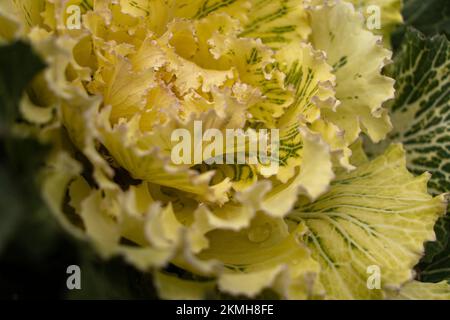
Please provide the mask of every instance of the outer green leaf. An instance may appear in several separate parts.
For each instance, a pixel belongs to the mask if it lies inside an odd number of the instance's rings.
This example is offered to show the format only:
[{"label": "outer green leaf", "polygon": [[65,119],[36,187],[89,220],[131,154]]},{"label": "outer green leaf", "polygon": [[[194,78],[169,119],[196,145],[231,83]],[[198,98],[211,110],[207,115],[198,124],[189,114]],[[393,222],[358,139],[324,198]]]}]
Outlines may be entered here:
[{"label": "outer green leaf", "polygon": [[429,0],[425,1],[421,0],[406,0],[404,6],[403,14],[405,18],[405,24],[413,26],[427,35],[433,35],[443,32],[450,36],[450,2],[439,0]]},{"label": "outer green leaf", "polygon": [[4,166],[0,166],[0,235],[0,254],[7,243],[7,242],[14,230],[21,217],[21,213],[23,212],[23,204],[19,200],[18,190],[13,190],[11,189],[17,187],[11,182],[11,178]]},{"label": "outer green leaf", "polygon": [[402,12],[404,19],[404,25],[396,30],[393,35],[393,42],[395,47],[400,44],[406,32],[408,27],[414,27],[426,35],[431,36],[439,34],[446,34],[448,38],[450,35],[450,2],[443,0],[404,0],[404,4]]},{"label": "outer green leaf", "polygon": [[17,105],[23,91],[34,75],[36,75],[44,66],[40,59],[31,51],[29,46],[21,42],[17,42],[11,45],[0,47],[0,125],[3,126],[2,121],[8,119],[8,122],[17,115],[19,109],[18,109]]},{"label": "outer green leaf", "polygon": [[[447,242],[447,246],[437,255],[433,259],[431,263],[422,263],[418,266],[421,270],[420,275],[419,273],[420,280],[428,282],[436,282],[440,281],[444,279],[448,281],[450,280],[450,247]],[[445,235],[448,237],[448,229]],[[447,229],[449,224],[447,220]]]},{"label": "outer green leaf", "polygon": [[122,259],[117,258],[107,261],[101,260],[91,247],[83,243],[79,243],[76,247],[79,253],[79,260],[81,272],[81,290],[65,291],[67,299],[120,299],[124,300],[139,299],[155,299],[155,290],[152,284],[151,275],[143,273],[132,267]]},{"label": "outer green leaf", "polygon": [[[27,178],[17,179],[17,176],[26,177],[35,168],[37,156],[38,144],[29,141],[13,139],[10,135],[10,126],[18,115],[18,104],[23,90],[34,75],[42,69],[43,65],[37,56],[33,54],[28,46],[19,42],[12,45],[0,47],[0,253],[25,212],[30,209],[31,201],[25,201],[24,196],[33,189],[33,181]],[[32,151],[35,157],[29,156]],[[28,200],[33,199],[28,194]]]}]

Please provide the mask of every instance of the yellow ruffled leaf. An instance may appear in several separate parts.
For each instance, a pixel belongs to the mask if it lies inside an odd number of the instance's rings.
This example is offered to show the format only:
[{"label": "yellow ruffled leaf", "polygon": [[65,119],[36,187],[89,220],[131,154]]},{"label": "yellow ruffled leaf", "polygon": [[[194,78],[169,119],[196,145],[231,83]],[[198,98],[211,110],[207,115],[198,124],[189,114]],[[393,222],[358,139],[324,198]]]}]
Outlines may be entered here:
[{"label": "yellow ruffled leaf", "polygon": [[266,288],[272,288],[285,298],[306,298],[312,295],[314,280],[318,271],[318,264],[310,257],[307,249],[298,242],[298,238],[306,229],[301,225],[293,233],[289,233],[286,226],[282,220],[260,216],[252,222],[250,227],[239,232],[223,231],[213,231],[208,234],[209,247],[199,255],[203,259],[213,259],[221,261],[225,267],[224,272],[218,276],[218,286],[220,290],[235,295],[244,295],[253,297]]},{"label": "yellow ruffled leaf", "polygon": [[209,294],[214,292],[216,283],[213,281],[201,281],[181,279],[174,275],[169,274],[161,272],[156,272],[154,276],[155,285],[158,291],[159,295],[162,299],[175,300],[199,300],[208,298]]},{"label": "yellow ruffled leaf", "polygon": [[315,50],[309,45],[301,43],[293,43],[279,50],[276,54],[276,58],[279,68],[285,75],[284,81],[286,86],[293,89],[295,98],[278,121],[276,125],[280,132],[280,169],[276,177],[281,181],[285,182],[294,176],[296,168],[302,163],[303,144],[303,140],[300,128],[305,128],[308,124],[312,124],[320,118],[322,109],[326,108],[330,109],[334,109],[337,103],[334,97],[334,89],[335,77],[331,72],[331,68],[326,62],[324,54]]},{"label": "yellow ruffled leaf", "polygon": [[416,281],[412,281],[407,283],[398,291],[388,293],[388,298],[394,300],[450,300],[450,284],[446,281],[442,281],[438,283],[428,283]]},{"label": "yellow ruffled leaf", "polygon": [[[0,6],[0,16],[3,18],[8,18],[13,20],[20,24],[20,32],[29,32],[32,27],[40,25],[42,22],[41,12],[43,12],[46,5],[46,0],[4,0]],[[8,30],[4,30],[3,33]]]},{"label": "yellow ruffled leaf", "polygon": [[[180,233],[175,220],[169,220],[175,229],[167,229],[167,221],[166,217],[172,207],[162,208],[154,204],[149,195],[145,195],[146,184],[131,189],[126,195],[119,189],[104,191],[92,190],[82,179],[78,178],[70,187],[70,203],[81,221],[81,227],[87,238],[104,258],[108,258],[119,255],[123,256],[127,261],[142,271],[148,271],[150,267],[164,267],[175,254],[179,244],[174,236],[180,238]],[[146,238],[146,229],[150,225],[164,234],[153,232],[151,238]],[[123,239],[136,245],[126,245],[121,243]],[[166,242],[162,244],[163,239],[170,239],[174,242]],[[138,213],[134,210],[142,211],[137,215],[132,215]],[[128,206],[122,202],[128,201]],[[126,207],[129,211],[122,210]]]},{"label": "yellow ruffled leaf", "polygon": [[[146,145],[140,145],[140,139],[143,135],[139,130],[139,121],[136,117],[129,123],[122,122],[112,128],[109,122],[109,112],[105,109],[106,111],[99,115],[100,119],[101,141],[118,165],[127,170],[131,175],[135,179],[143,180],[161,185],[178,189],[193,194],[207,197],[207,193],[211,193],[209,185],[213,172],[209,172],[202,174],[188,168],[188,166],[176,166],[172,164],[170,157],[170,140],[168,141],[169,145],[164,145],[157,137],[153,140],[152,136],[147,136]],[[170,127],[165,127],[167,132],[171,132]],[[165,136],[160,130],[159,134]],[[169,133],[166,137],[170,137]]]},{"label": "yellow ruffled leaf", "polygon": [[[391,34],[397,26],[403,22],[403,19],[401,11],[402,7],[402,0],[346,0],[349,2],[353,3],[356,9],[361,11],[365,18],[368,29],[375,33],[383,36],[383,40],[386,47],[390,47]],[[378,26],[374,20],[380,18],[380,25]]]},{"label": "yellow ruffled leaf", "polygon": [[50,156],[46,167],[41,174],[42,184],[42,195],[51,211],[66,230],[73,235],[80,238],[84,237],[83,233],[69,221],[63,213],[63,209],[67,190],[71,181],[80,173],[81,167],[79,163],[74,160],[66,153],[60,152]]},{"label": "yellow ruffled leaf", "polygon": [[303,7],[296,0],[280,0],[274,1],[262,0],[199,0],[189,1],[185,0],[159,1],[138,1],[122,0],[121,2],[126,7],[126,11],[136,16],[147,17],[147,19],[154,22],[155,30],[159,31],[172,19],[178,17],[194,19],[201,19],[215,13],[225,13],[240,21],[242,28],[240,36],[250,38],[260,38],[265,43],[274,48],[279,48],[287,43],[294,42],[306,39],[310,31],[307,15]]},{"label": "yellow ruffled leaf", "polygon": [[285,182],[275,181],[271,190],[269,191],[260,205],[260,210],[264,211],[268,214],[277,217],[282,217],[291,210],[295,202],[300,194],[304,195],[313,200],[326,191],[330,182],[334,177],[331,155],[329,147],[318,134],[312,133],[306,130],[300,130],[300,136],[302,140],[301,166],[296,169],[294,176]]},{"label": "yellow ruffled leaf", "polygon": [[327,62],[333,67],[336,78],[336,97],[342,104],[335,110],[323,110],[323,117],[336,125],[345,132],[345,139],[349,145],[356,140],[361,131],[367,133],[372,140],[377,142],[384,138],[392,127],[386,110],[381,106],[385,101],[394,97],[394,80],[382,75],[381,70],[391,57],[391,52],[382,47],[379,37],[375,36],[364,28],[362,16],[354,10],[353,5],[339,1],[335,4],[324,5],[318,8],[310,9],[311,23],[313,31],[310,38],[314,48],[327,52]]},{"label": "yellow ruffled leaf", "polygon": [[334,97],[335,76],[332,72],[332,68],[327,64],[325,53],[313,49],[310,44],[300,43],[291,43],[277,51],[275,58],[277,60],[279,69],[286,75],[284,80],[285,84],[293,87],[295,94],[295,99],[292,105],[291,104],[279,122],[278,126],[282,127],[303,121],[307,123],[312,123],[320,117],[320,108],[327,108],[334,109],[337,103]]},{"label": "yellow ruffled leaf", "polygon": [[[394,145],[383,155],[373,161],[362,163],[354,172],[340,172],[331,185],[330,191],[313,203],[300,201],[293,212],[288,215],[287,220],[304,222],[309,230],[303,239],[312,252],[312,256],[320,263],[322,268],[320,278],[329,298],[336,299],[362,299],[383,297],[383,289],[398,288],[414,277],[413,269],[423,253],[425,241],[434,240],[435,236],[433,229],[435,222],[445,211],[445,199],[441,196],[433,198],[427,192],[427,174],[415,178],[406,170],[404,152],[399,145]],[[367,282],[370,275],[368,270],[372,265],[380,269],[381,288],[369,289]]]}]

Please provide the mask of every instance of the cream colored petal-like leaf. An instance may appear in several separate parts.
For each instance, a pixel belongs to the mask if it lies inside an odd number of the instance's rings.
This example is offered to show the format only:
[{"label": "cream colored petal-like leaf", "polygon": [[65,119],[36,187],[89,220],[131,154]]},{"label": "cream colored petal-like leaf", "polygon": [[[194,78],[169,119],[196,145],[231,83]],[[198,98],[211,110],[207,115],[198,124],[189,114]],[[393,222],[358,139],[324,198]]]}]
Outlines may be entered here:
[{"label": "cream colored petal-like leaf", "polygon": [[[353,172],[341,172],[331,184],[330,191],[314,202],[300,201],[292,212],[288,215],[287,220],[304,222],[309,230],[304,239],[310,249],[314,258],[320,262],[322,269],[320,279],[330,299],[362,299],[383,297],[383,289],[399,288],[414,277],[413,268],[424,253],[424,242],[436,239],[433,228],[436,221],[445,211],[446,204],[443,196],[433,197],[427,193],[428,173],[415,178],[406,170],[404,152],[400,145],[394,145],[387,150],[385,154],[372,161],[363,163]],[[369,289],[368,281],[374,270],[380,270],[381,289]]]},{"label": "cream colored petal-like leaf", "polygon": [[448,282],[444,281],[437,283],[428,283],[416,281],[412,281],[407,283],[397,292],[392,292],[388,293],[388,298],[395,300],[450,300],[450,286]]},{"label": "cream colored petal-like leaf", "polygon": [[[280,181],[284,182],[293,177],[296,169],[302,162],[303,144],[303,140],[300,128],[317,121],[321,115],[321,109],[334,109],[337,104],[334,93],[335,76],[331,73],[332,69],[326,62],[324,53],[316,51],[309,45],[302,43],[293,43],[284,47],[277,52],[275,57],[279,68],[286,75],[284,80],[286,87],[294,89],[294,99],[282,116],[278,121],[276,125],[280,132],[280,168],[278,172],[277,177]],[[319,133],[322,128],[316,128]],[[321,133],[323,137],[327,134]]]},{"label": "cream colored petal-like leaf", "polygon": [[208,281],[188,280],[179,278],[177,275],[160,272],[155,272],[154,279],[156,288],[157,288],[159,295],[162,299],[175,300],[199,300],[208,298],[208,295],[214,293],[216,284],[215,281]]},{"label": "cream colored petal-like leaf", "polygon": [[377,142],[384,138],[391,128],[391,124],[386,110],[382,107],[382,103],[394,97],[394,80],[382,75],[381,71],[383,67],[391,57],[391,52],[383,48],[380,42],[380,37],[375,36],[369,31],[364,28],[362,15],[354,11],[353,5],[337,0],[335,4],[325,5],[319,8],[315,8],[310,10],[312,28],[311,41],[315,48],[325,51],[327,55],[327,62],[333,67],[336,78],[336,97],[342,104],[335,110],[323,110],[323,117],[344,130],[347,143],[351,144],[362,131],[368,134],[372,140]]},{"label": "cream colored petal-like leaf", "polygon": [[273,186],[260,204],[260,210],[264,211],[268,214],[277,217],[282,217],[289,212],[300,194],[304,195],[313,200],[315,199],[327,190],[330,182],[334,177],[331,155],[329,146],[323,140],[319,134],[315,134],[305,130],[301,130],[299,136],[302,140],[301,166],[297,168],[293,177],[283,183],[278,181],[273,182]]},{"label": "cream colored petal-like leaf", "polygon": [[366,28],[376,34],[383,36],[383,41],[386,47],[390,47],[391,34],[403,21],[402,12],[402,0],[346,0],[355,6],[355,9],[361,11],[366,20]]},{"label": "cream colored petal-like leaf", "polygon": [[250,227],[239,232],[225,231],[213,231],[208,234],[209,248],[200,254],[200,258],[218,260],[225,265],[224,271],[218,277],[218,286],[220,290],[235,295],[244,295],[253,297],[266,288],[272,288],[285,298],[307,298],[313,294],[315,280],[318,270],[318,264],[310,257],[307,249],[298,241],[298,237],[305,232],[305,228],[301,224],[294,232],[289,233],[286,226],[282,220],[260,216],[252,222]]},{"label": "cream colored petal-like leaf", "polygon": [[306,39],[310,31],[306,13],[302,5],[298,1],[292,0],[278,0],[274,1],[264,0],[209,0],[181,1],[177,0],[170,3],[172,6],[176,4],[172,11],[175,12],[175,16],[199,19],[206,17],[213,13],[226,13],[240,21],[242,26],[241,36],[251,38],[260,38],[265,43],[275,48],[281,47],[288,43]]}]

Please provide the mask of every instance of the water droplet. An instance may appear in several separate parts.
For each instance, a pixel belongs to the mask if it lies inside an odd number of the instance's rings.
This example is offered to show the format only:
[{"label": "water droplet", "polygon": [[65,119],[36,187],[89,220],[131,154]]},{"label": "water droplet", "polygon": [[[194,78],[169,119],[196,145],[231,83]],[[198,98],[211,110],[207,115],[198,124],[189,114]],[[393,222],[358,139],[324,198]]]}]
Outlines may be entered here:
[{"label": "water droplet", "polygon": [[270,237],[271,231],[271,226],[268,222],[264,224],[255,226],[250,229],[248,233],[248,239],[252,242],[258,243],[262,242],[266,240]]}]

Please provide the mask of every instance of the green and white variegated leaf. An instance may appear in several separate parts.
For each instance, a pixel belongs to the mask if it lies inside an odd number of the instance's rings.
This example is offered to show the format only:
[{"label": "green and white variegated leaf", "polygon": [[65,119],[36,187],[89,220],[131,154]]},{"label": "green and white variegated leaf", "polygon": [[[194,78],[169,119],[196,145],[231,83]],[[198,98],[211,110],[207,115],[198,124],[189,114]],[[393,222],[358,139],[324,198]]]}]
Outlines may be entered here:
[{"label": "green and white variegated leaf", "polygon": [[[442,220],[441,224],[447,227],[446,231],[439,236],[443,237],[447,237],[446,240],[447,240],[446,247],[436,246],[431,247],[429,243],[427,250],[431,248],[436,248],[436,251],[440,249],[439,254],[435,255],[428,253],[425,257],[431,256],[432,258],[431,262],[425,260],[417,267],[421,270],[419,276],[421,281],[431,282],[444,281],[450,281],[450,247],[448,243],[448,229],[450,224],[448,214],[446,217],[446,221]],[[442,242],[438,242],[439,245]]]},{"label": "green and white variegated leaf", "polygon": [[446,279],[450,279],[450,247],[449,240],[450,220],[450,216],[448,213],[449,210],[447,206],[447,215],[441,218],[435,225],[435,231],[438,239],[434,242],[427,243],[426,248],[426,254],[423,258],[419,267],[421,271],[420,277],[422,280],[429,279],[439,280]]},{"label": "green and white variegated leaf", "polygon": [[[312,251],[312,255],[321,265],[320,279],[330,299],[354,299],[383,298],[385,289],[399,289],[402,284],[414,278],[413,268],[423,254],[425,241],[433,240],[435,236],[433,228],[436,221],[445,211],[444,196],[432,197],[427,192],[428,173],[415,177],[406,170],[404,152],[400,145],[393,145],[381,156],[370,162],[362,160],[356,171],[348,172],[342,171],[331,185],[330,191],[312,203],[298,203],[295,210],[288,216],[288,220],[305,223],[309,230],[303,239]],[[381,289],[368,289],[368,279],[372,265],[379,268],[381,279]]]},{"label": "green and white variegated leaf", "polygon": [[395,129],[389,134],[389,140],[401,142],[406,146],[408,168],[418,175],[429,170],[433,175],[429,187],[434,194],[450,191],[450,42],[443,36],[435,37],[431,39],[426,39],[417,32],[411,30],[407,34],[400,52],[396,57],[391,73],[396,80],[396,99],[391,108],[391,117]]}]

